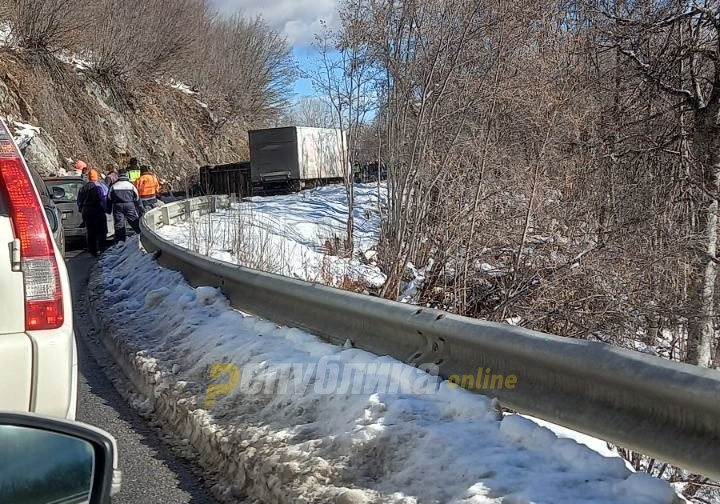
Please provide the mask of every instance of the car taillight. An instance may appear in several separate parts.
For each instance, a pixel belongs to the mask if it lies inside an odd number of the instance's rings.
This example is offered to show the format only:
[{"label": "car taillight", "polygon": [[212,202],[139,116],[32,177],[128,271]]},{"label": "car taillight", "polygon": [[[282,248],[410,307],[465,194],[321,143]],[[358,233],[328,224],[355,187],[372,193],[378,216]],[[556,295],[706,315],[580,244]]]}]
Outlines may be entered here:
[{"label": "car taillight", "polygon": [[59,271],[56,259],[51,235],[46,222],[43,207],[35,190],[30,175],[18,150],[4,123],[0,123],[0,193],[9,208],[15,234],[20,242],[20,253],[25,293],[25,322],[26,330],[38,330],[59,328],[64,322],[63,302]]}]

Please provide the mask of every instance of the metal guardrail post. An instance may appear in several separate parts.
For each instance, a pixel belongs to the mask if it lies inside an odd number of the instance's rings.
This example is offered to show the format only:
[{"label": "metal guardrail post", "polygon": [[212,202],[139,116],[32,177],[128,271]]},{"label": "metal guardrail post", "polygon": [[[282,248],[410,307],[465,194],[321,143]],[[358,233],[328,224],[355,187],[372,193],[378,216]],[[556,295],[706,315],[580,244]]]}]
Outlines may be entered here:
[{"label": "metal guardrail post", "polygon": [[160,208],[161,214],[161,222],[165,225],[169,225],[170,223],[170,216],[169,209],[170,211],[169,205],[164,205],[164,206]]},{"label": "metal guardrail post", "polygon": [[301,328],[338,344],[350,339],[356,347],[381,355],[389,355],[410,364],[432,363],[438,366],[440,377],[475,375],[480,368],[518,377],[514,389],[493,389],[488,393],[512,408],[646,454],[720,481],[720,372],[696,367],[596,342],[568,339],[506,325],[496,324],[296,280],[217,261],[182,248],[160,237],[146,222],[147,215],[143,219],[143,242],[148,250],[161,250],[159,261],[162,265],[180,271],[193,286],[207,285],[221,288],[234,307],[288,326]]}]

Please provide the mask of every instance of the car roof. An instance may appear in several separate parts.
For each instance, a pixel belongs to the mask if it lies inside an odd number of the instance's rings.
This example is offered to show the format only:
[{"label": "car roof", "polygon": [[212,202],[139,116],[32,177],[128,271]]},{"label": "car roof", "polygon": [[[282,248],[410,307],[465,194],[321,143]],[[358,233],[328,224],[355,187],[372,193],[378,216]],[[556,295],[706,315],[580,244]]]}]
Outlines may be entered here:
[{"label": "car roof", "polygon": [[44,182],[45,181],[71,181],[75,180],[78,181],[83,181],[82,177],[76,176],[58,176],[56,177],[43,177]]}]

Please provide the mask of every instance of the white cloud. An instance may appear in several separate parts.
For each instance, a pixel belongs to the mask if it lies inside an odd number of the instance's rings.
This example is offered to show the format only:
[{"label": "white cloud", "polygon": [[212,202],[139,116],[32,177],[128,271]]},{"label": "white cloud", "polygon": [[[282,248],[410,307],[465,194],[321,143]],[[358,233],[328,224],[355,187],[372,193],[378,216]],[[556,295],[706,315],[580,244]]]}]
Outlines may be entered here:
[{"label": "white cloud", "polygon": [[337,12],[338,0],[212,0],[212,2],[220,12],[228,14],[240,11],[247,17],[254,17],[259,15],[274,29],[286,36],[290,44],[297,46],[306,46],[312,43],[315,35],[321,32],[321,21],[325,21],[330,28],[334,29],[339,26],[339,18]]}]

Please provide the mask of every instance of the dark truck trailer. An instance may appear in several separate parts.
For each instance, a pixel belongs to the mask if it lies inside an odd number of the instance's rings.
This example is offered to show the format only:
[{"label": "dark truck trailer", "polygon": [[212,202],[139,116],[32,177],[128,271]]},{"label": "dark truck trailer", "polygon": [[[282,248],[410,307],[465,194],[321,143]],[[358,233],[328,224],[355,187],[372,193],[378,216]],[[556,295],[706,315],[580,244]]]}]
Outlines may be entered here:
[{"label": "dark truck trailer", "polygon": [[251,171],[250,162],[241,162],[216,165],[208,165],[200,168],[200,184],[203,194],[210,194],[227,195],[234,194],[240,198],[252,195],[252,190],[250,173]]},{"label": "dark truck trailer", "polygon": [[251,177],[253,186],[267,191],[276,188],[300,189],[320,183],[341,182],[346,172],[343,167],[346,158],[343,154],[346,143],[340,130],[336,129],[301,127],[292,127],[252,130],[248,132],[251,163]]}]

